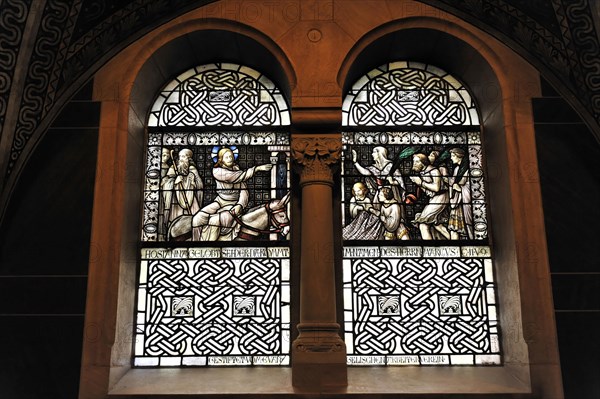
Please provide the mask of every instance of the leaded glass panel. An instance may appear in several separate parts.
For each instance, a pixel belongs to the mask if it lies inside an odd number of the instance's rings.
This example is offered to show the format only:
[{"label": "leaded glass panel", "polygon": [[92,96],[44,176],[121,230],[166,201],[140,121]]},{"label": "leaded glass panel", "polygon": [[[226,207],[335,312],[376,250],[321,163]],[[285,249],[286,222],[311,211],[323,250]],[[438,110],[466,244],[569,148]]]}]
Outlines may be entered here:
[{"label": "leaded glass panel", "polygon": [[479,125],[479,120],[477,112],[468,90],[457,80],[440,69],[433,66],[415,62],[393,62],[381,66],[371,71],[356,82],[346,96],[343,105],[343,126],[404,126]]},{"label": "leaded glass panel", "polygon": [[479,131],[443,132],[417,132],[403,131],[375,132],[343,132],[342,172],[344,183],[342,195],[343,240],[384,240],[388,239],[411,240],[425,239],[452,240],[487,240],[488,230],[481,140]]},{"label": "leaded glass panel", "polygon": [[344,124],[354,129],[342,133],[342,236],[344,244],[343,266],[345,338],[349,365],[492,365],[501,363],[501,356],[492,252],[489,243],[489,229],[482,142],[476,109],[467,90],[454,78],[438,68],[418,63],[396,62],[380,67],[358,80],[347,97],[344,106]]},{"label": "leaded glass panel", "polygon": [[289,365],[290,325],[289,248],[285,246],[257,247],[207,247],[143,248],[141,256],[142,260],[138,290],[137,321],[134,366],[202,366]]},{"label": "leaded glass panel", "polygon": [[289,230],[290,148],[289,133],[280,126],[289,124],[289,113],[284,98],[272,82],[252,69],[232,64],[212,64],[195,68],[180,75],[161,91],[152,109],[147,135],[139,279],[137,296],[134,365],[142,367],[159,366],[237,366],[289,364],[290,298]]},{"label": "leaded glass panel", "polygon": [[266,132],[238,131],[170,132],[150,131],[148,137],[143,216],[142,241],[220,241],[245,240],[277,241],[286,240],[289,229],[288,207],[290,170],[289,165],[289,135],[285,132]]},{"label": "leaded glass panel", "polygon": [[394,246],[345,246],[344,251],[345,340],[347,347],[349,365],[484,365],[500,363],[499,335],[495,294],[495,286],[489,248],[484,246]]},{"label": "leaded glass panel", "polygon": [[150,127],[160,126],[177,127],[190,126],[274,126],[289,125],[290,121],[288,106],[280,90],[266,77],[253,69],[235,64],[222,63],[204,65],[184,72],[169,84],[161,91],[152,108],[148,123]]}]

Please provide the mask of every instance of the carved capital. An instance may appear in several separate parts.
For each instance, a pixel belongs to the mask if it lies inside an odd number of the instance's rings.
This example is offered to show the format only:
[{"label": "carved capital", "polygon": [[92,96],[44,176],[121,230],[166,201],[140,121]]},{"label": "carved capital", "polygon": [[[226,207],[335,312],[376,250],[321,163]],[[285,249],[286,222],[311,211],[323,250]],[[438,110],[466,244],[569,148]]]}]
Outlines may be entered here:
[{"label": "carved capital", "polygon": [[300,184],[321,183],[333,185],[333,171],[332,167],[336,165],[340,159],[342,145],[340,140],[332,138],[317,137],[293,138],[291,148],[293,157],[297,164],[301,166],[300,175],[301,177]]}]

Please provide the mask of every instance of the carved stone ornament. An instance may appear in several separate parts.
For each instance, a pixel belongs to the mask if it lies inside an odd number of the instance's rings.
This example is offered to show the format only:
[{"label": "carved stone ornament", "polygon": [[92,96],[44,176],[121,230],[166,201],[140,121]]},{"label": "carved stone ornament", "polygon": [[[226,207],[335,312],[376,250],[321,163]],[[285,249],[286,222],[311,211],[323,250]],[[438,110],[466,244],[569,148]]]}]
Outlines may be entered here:
[{"label": "carved stone ornament", "polygon": [[321,353],[326,352],[339,352],[343,351],[344,347],[344,343],[339,336],[335,335],[336,336],[326,337],[321,337],[318,339],[304,339],[296,340],[293,344],[294,352],[317,352]]},{"label": "carved stone ornament", "polygon": [[298,338],[292,344],[294,352],[317,352],[321,353],[328,352],[345,352],[345,344],[338,334],[339,324],[335,323],[320,323],[316,324],[302,323],[297,326],[300,333]]},{"label": "carved stone ornament", "polygon": [[320,182],[329,185],[333,185],[333,172],[332,167],[340,161],[342,144],[339,139],[318,137],[308,137],[306,138],[293,138],[291,148],[293,157],[297,164],[301,166],[300,174],[301,178],[300,183],[301,185]]}]

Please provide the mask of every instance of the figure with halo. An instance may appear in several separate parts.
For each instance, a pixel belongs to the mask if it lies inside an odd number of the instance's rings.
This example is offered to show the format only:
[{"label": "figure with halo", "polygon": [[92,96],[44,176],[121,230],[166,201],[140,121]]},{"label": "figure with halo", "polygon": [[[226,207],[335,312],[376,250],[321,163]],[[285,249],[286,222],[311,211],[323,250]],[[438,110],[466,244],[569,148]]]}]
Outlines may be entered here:
[{"label": "figure with halo", "polygon": [[273,164],[265,164],[251,167],[245,170],[241,169],[236,163],[234,153],[230,147],[222,147],[217,154],[217,159],[212,172],[216,185],[217,196],[211,203],[205,206],[194,215],[192,221],[192,227],[201,229],[200,241],[233,240],[238,232],[234,230],[237,226],[236,219],[246,211],[249,201],[249,194],[246,182],[259,172],[272,170]]}]

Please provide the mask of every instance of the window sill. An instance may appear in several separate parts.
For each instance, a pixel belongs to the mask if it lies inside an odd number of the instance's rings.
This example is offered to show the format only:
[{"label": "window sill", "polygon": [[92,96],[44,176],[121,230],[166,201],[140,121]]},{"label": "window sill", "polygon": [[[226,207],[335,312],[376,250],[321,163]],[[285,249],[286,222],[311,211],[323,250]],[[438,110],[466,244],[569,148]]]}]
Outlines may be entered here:
[{"label": "window sill", "polygon": [[[525,394],[530,392],[527,367],[502,366],[504,367],[457,367],[451,368],[429,367],[394,367],[386,368],[364,367],[353,367],[348,369],[348,387],[341,389],[332,389],[320,393],[329,394],[361,395],[366,394],[434,394],[442,392],[446,395],[451,394]],[[285,396],[301,393],[291,386],[291,368],[258,368],[180,369],[129,369],[110,391],[110,396],[166,395],[175,394],[180,395],[203,394],[207,395],[272,394]]]}]

